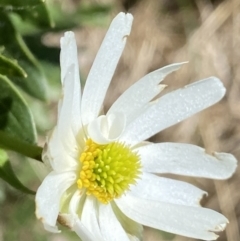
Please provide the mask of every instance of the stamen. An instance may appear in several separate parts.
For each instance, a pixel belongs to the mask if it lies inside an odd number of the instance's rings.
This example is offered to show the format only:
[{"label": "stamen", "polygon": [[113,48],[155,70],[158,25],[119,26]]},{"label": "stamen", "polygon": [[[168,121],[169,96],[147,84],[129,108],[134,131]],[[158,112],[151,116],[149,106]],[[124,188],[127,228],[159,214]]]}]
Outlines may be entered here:
[{"label": "stamen", "polygon": [[109,203],[112,199],[120,197],[125,191],[129,189],[130,184],[134,184],[139,176],[141,167],[139,158],[138,154],[133,152],[128,146],[118,142],[113,142],[109,144],[105,145],[100,145],[94,142],[90,138],[86,142],[85,151],[81,154],[79,159],[82,165],[77,182],[78,188],[87,188],[86,195],[93,195],[101,202],[105,204]]}]

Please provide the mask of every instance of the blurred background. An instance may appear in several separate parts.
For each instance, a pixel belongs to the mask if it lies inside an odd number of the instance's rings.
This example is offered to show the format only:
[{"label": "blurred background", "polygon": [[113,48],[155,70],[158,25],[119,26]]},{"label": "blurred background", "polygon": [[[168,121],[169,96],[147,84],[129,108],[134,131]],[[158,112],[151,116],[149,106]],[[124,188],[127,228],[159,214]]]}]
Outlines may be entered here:
[{"label": "blurred background", "polygon": [[[21,81],[15,82],[31,109],[37,129],[38,137],[37,143],[42,147],[46,136],[56,123],[57,107],[57,102],[60,95],[59,40],[65,30],[73,30],[76,35],[79,53],[79,60],[82,85],[84,83],[101,42],[113,17],[120,11],[133,13],[134,19],[132,31],[116,71],[105,101],[105,110],[107,110],[120,94],[131,85],[149,72],[171,63],[185,61],[190,61],[185,66],[165,79],[164,84],[168,85],[163,94],[205,77],[216,76],[221,79],[227,90],[227,94],[221,102],[179,124],[165,130],[152,138],[153,142],[181,142],[195,144],[206,148],[209,153],[216,151],[232,153],[240,161],[240,0],[234,0],[64,0],[46,0],[47,11],[40,4],[32,5],[29,1],[25,1],[25,7],[8,5],[6,0],[4,0],[2,5],[0,1],[0,13],[6,14],[13,24],[15,30],[22,38],[38,62],[43,77],[38,81],[45,84],[34,90],[29,81],[29,86],[22,86]],[[51,234],[44,231],[41,223],[36,220],[34,213],[34,196],[21,193],[0,179],[0,241],[55,241],[80,240],[75,234],[65,229],[61,234]],[[230,223],[227,227],[225,232],[220,233],[219,241],[240,241],[240,171],[239,167],[233,177],[225,181],[217,181],[205,179],[173,176],[172,177],[190,182],[209,193],[202,201],[202,205],[222,213],[229,219]],[[30,189],[36,190],[40,184],[41,170],[37,174],[32,170],[33,161],[11,152],[9,154],[13,168],[21,182]],[[163,240],[184,241],[190,241],[194,239],[182,237],[148,228],[144,229],[144,241],[159,241]],[[0,38],[4,38],[1,28],[7,20],[0,18]],[[23,55],[13,56],[18,59],[20,65],[27,66],[21,60]],[[13,41],[9,32],[9,42]],[[36,74],[36,80],[41,75]],[[40,93],[43,88],[44,95]]]}]

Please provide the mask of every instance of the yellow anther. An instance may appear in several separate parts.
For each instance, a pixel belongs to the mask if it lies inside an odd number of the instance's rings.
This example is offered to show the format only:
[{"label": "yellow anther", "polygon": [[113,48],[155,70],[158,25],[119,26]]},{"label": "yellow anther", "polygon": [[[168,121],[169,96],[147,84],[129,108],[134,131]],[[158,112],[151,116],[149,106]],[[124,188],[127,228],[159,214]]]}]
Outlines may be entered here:
[{"label": "yellow anther", "polygon": [[83,186],[81,178],[80,180],[79,178],[77,182],[78,188],[82,188]]}]

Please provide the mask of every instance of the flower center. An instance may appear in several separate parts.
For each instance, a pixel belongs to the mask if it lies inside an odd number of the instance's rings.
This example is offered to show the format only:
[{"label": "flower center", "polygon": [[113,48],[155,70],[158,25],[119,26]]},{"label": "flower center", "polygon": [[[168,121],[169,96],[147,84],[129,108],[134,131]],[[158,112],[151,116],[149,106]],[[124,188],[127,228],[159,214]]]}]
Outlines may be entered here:
[{"label": "flower center", "polygon": [[100,145],[94,142],[90,138],[86,142],[85,150],[80,156],[80,161],[82,164],[82,166],[79,179],[77,180],[77,184],[80,189],[85,187],[87,190],[87,195],[93,195],[101,202],[105,204],[111,201],[111,200],[120,196],[127,190],[129,189],[130,184],[134,184],[139,176],[141,167],[139,158],[138,154],[134,153],[129,147],[121,143],[117,142],[113,142],[109,144],[105,145]]}]

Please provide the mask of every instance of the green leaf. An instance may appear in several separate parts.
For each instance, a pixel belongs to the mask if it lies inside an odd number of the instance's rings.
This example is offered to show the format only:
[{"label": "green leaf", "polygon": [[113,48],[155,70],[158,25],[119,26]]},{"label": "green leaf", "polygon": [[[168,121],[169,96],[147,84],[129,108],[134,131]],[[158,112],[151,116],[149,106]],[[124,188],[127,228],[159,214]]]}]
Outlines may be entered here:
[{"label": "green leaf", "polygon": [[25,70],[27,74],[27,78],[12,77],[11,80],[29,94],[41,100],[47,100],[47,94],[46,79],[42,71],[38,62],[29,50],[21,36],[16,32],[14,27],[12,23],[6,14],[2,13],[0,15],[0,46],[4,46],[6,50],[4,52],[6,56],[10,56],[15,59],[17,59],[20,66]]},{"label": "green leaf", "polygon": [[15,174],[13,170],[7,154],[4,150],[0,149],[0,177],[12,186],[17,189],[25,193],[30,194],[35,194],[35,192],[29,189],[22,184],[18,179]]},{"label": "green leaf", "polygon": [[4,11],[15,12],[22,17],[23,20],[29,20],[35,23],[36,26],[47,28],[51,27],[53,24],[52,19],[51,19],[46,5],[45,0],[1,0],[0,6]]},{"label": "green leaf", "polygon": [[27,105],[14,85],[10,81],[6,76],[0,75],[0,129],[6,133],[23,141],[30,143],[36,143],[36,133],[35,126],[33,120],[32,115]]},{"label": "green leaf", "polygon": [[20,77],[27,77],[27,75],[25,71],[18,65],[17,60],[11,59],[4,56],[0,54],[0,74],[9,76],[9,77],[13,76]]},{"label": "green leaf", "polygon": [[15,8],[20,9],[28,8],[37,6],[42,3],[46,1],[44,0],[1,0],[0,7],[6,7],[13,9]]},{"label": "green leaf", "polygon": [[23,155],[37,160],[42,162],[42,157],[41,159],[42,152],[42,148],[38,146],[31,144],[28,143],[24,141],[14,137],[0,130],[0,146],[5,149],[11,150]]},{"label": "green leaf", "polygon": [[62,30],[73,28],[77,26],[82,25],[87,26],[85,25],[98,26],[104,26],[104,27],[108,25],[110,20],[110,16],[109,14],[111,11],[113,7],[112,5],[102,4],[94,4],[90,3],[86,4],[79,4],[76,8],[74,12],[69,13],[62,11],[61,6],[60,4],[54,4],[54,2],[49,2],[48,8],[51,16],[52,16],[53,20],[56,24],[55,29],[54,27],[53,31],[57,31]]},{"label": "green leaf", "polygon": [[41,28],[47,28],[54,27],[54,24],[52,19],[50,15],[47,7],[46,4],[43,3],[31,9],[25,9],[22,11],[17,13],[21,16],[21,18],[24,20],[28,20],[34,24],[35,25]]}]

